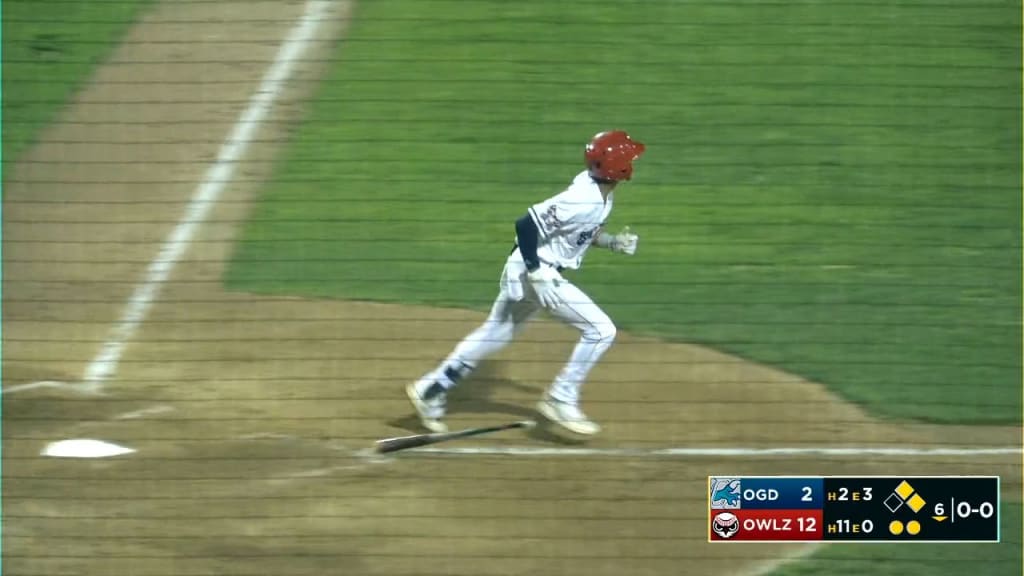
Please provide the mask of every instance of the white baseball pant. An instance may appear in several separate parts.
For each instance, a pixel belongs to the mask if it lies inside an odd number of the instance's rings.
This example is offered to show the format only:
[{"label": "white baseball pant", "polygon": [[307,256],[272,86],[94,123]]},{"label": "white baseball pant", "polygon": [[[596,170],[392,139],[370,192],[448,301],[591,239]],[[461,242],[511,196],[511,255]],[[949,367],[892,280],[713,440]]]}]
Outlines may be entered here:
[{"label": "white baseball pant", "polygon": [[[509,257],[503,272],[500,293],[493,304],[487,319],[457,345],[453,351],[430,376],[449,389],[461,378],[477,367],[481,361],[506,347],[530,321],[543,309],[525,277],[526,270],[517,252]],[[566,281],[557,289],[564,302],[559,308],[547,311],[556,318],[578,329],[581,335],[570,356],[551,386],[550,393],[557,400],[574,404],[579,402],[580,391],[589,373],[614,341],[616,330],[614,323],[594,301],[578,287]]]}]

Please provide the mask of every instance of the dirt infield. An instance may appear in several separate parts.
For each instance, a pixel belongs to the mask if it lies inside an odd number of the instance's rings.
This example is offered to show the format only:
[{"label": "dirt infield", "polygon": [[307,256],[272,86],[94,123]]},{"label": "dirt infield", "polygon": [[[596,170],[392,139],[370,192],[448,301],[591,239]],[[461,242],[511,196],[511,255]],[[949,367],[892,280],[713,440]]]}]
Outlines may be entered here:
[{"label": "dirt infield", "polygon": [[[458,445],[552,447],[550,455],[413,454],[375,461],[361,452],[375,439],[416,429],[401,388],[428,368],[483,317],[480,313],[388,305],[264,297],[224,292],[219,281],[235,235],[309,89],[324,65],[303,63],[231,183],[179,262],[101,394],[84,394],[74,386],[116,326],[125,304],[178,220],[304,3],[264,0],[194,3],[166,0],[135,27],[126,43],[7,178],[4,211],[4,387],[56,380],[69,386],[27,388],[3,396],[5,569],[11,574],[239,575],[243,574],[632,575],[753,573],[801,547],[711,546],[705,542],[705,477],[710,474],[1002,474],[1005,490],[1020,491],[1019,456],[953,457],[662,456],[600,452],[610,448],[863,446],[1020,445],[1020,429],[910,426],[879,423],[814,383],[707,349],[622,335],[584,390],[587,410],[607,428],[588,455],[557,452],[578,445],[545,428]],[[568,353],[575,335],[563,327],[542,321],[454,395],[454,427],[536,416],[530,408]],[[109,460],[63,460],[38,456],[43,444],[72,437],[100,438],[133,447],[137,453]],[[348,6],[338,3],[305,60],[324,56],[344,29]]]}]

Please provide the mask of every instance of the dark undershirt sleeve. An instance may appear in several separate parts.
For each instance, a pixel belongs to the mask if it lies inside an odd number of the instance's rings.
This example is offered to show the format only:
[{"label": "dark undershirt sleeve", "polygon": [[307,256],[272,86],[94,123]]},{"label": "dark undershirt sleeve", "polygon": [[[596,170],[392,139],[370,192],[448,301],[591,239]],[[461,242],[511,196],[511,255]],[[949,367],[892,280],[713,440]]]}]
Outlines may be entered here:
[{"label": "dark undershirt sleeve", "polygon": [[536,270],[540,265],[537,251],[539,231],[536,224],[530,214],[526,214],[521,219],[517,220],[515,225],[519,249],[528,270],[531,271]]}]

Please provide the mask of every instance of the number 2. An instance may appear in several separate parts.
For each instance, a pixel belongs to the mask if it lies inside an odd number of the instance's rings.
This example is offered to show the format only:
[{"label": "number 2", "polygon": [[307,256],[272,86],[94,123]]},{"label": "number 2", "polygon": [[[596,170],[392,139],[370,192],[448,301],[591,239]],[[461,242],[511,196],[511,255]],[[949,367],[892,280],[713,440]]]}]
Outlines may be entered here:
[{"label": "number 2", "polygon": [[812,501],[812,489],[806,486],[801,489],[803,489],[803,495],[800,501],[807,502]]}]

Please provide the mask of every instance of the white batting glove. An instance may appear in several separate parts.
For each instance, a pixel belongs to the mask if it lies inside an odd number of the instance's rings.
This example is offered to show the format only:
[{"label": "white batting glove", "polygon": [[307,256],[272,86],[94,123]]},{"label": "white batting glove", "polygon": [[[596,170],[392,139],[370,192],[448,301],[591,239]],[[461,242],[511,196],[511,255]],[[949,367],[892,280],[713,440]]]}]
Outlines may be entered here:
[{"label": "white batting glove", "polygon": [[528,280],[536,293],[542,306],[548,309],[554,310],[561,306],[564,302],[558,291],[558,286],[563,279],[557,271],[550,267],[542,266],[538,269],[528,273]]},{"label": "white batting glove", "polygon": [[630,227],[627,226],[624,230],[615,236],[616,251],[629,255],[634,255],[636,251],[639,237],[635,234],[631,232]]},{"label": "white batting glove", "polygon": [[636,251],[638,242],[638,235],[632,233],[630,227],[626,226],[621,233],[613,235],[602,233],[599,239],[598,244],[614,252],[630,255],[634,255]]}]

